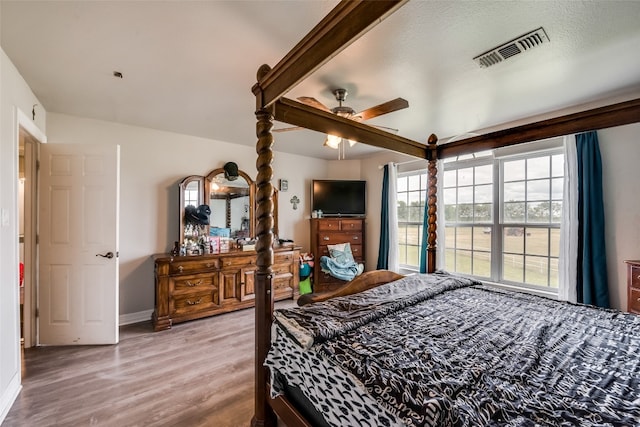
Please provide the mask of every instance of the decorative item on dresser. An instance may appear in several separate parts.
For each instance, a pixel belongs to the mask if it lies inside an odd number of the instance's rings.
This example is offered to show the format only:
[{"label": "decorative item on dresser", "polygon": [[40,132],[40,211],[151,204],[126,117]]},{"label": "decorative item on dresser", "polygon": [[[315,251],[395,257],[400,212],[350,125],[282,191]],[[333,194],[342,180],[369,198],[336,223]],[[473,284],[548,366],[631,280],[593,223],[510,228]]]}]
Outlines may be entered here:
[{"label": "decorative item on dresser", "polygon": [[314,255],[315,261],[313,271],[313,289],[314,293],[337,290],[347,282],[334,277],[326,273],[322,272],[319,260],[323,256],[330,256],[327,245],[331,245],[343,243],[350,243],[352,255],[357,263],[364,263],[365,233],[365,218],[311,218],[311,249]]},{"label": "decorative item on dresser", "polygon": [[[224,253],[195,256],[173,256],[169,254],[159,254],[154,256],[155,266],[155,288],[156,302],[152,320],[155,331],[170,329],[172,324],[214,315],[254,306],[255,298],[254,289],[256,265],[256,252],[237,249]],[[299,295],[299,264],[300,248],[288,245],[274,247],[273,283],[274,297],[276,301],[291,298],[297,299]]]},{"label": "decorative item on dresser", "polygon": [[624,262],[627,264],[627,275],[628,297],[628,302],[627,311],[636,314],[640,314],[640,260],[628,260]]}]

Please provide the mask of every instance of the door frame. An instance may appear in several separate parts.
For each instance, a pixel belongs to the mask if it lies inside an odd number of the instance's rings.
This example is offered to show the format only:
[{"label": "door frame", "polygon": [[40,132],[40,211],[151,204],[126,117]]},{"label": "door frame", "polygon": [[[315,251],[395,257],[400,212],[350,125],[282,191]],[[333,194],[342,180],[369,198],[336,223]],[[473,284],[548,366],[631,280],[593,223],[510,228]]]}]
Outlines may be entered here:
[{"label": "door frame", "polygon": [[[24,324],[23,328],[24,340],[24,347],[29,348],[38,344],[37,316],[38,268],[38,247],[37,243],[38,221],[38,199],[37,195],[38,181],[37,167],[39,156],[39,143],[47,143],[47,137],[22,110],[16,107],[16,129],[18,158],[16,158],[16,165],[19,160],[19,149],[22,138],[29,139],[29,144],[25,144],[25,177],[24,200],[24,246],[25,260],[24,283],[24,301],[23,312]],[[16,173],[16,191],[19,191],[20,181]],[[19,254],[19,239],[17,239],[18,246],[17,250]],[[16,210],[19,210],[18,203],[16,203]]]}]

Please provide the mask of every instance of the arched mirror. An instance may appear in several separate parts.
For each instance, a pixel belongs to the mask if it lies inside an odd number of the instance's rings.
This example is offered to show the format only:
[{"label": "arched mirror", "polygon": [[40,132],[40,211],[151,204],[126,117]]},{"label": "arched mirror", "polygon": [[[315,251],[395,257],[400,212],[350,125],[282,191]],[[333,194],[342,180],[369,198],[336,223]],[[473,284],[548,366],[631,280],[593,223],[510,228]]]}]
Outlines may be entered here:
[{"label": "arched mirror", "polygon": [[255,186],[252,179],[243,171],[238,171],[237,176],[228,176],[223,168],[212,170],[205,178],[205,186],[206,202],[210,207],[210,234],[235,239],[254,237],[254,205]]}]

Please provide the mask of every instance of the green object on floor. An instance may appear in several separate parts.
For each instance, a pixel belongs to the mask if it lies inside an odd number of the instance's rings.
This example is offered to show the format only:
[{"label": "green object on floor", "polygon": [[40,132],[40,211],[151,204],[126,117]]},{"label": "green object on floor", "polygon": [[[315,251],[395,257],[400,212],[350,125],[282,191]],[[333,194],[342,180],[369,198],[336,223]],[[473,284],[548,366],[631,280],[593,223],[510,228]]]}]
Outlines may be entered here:
[{"label": "green object on floor", "polygon": [[310,276],[305,279],[300,281],[299,283],[300,295],[302,295],[307,294],[312,292],[311,287]]}]

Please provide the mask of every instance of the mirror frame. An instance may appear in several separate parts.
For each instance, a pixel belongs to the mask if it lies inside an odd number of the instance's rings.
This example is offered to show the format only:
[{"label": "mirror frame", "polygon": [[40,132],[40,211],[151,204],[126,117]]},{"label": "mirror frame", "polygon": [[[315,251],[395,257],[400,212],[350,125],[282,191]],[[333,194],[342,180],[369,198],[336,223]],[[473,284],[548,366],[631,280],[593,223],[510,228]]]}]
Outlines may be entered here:
[{"label": "mirror frame", "polygon": [[[179,236],[178,241],[180,247],[184,242],[185,225],[184,223],[185,193],[188,185],[193,182],[198,182],[199,188],[198,201],[197,205],[210,203],[209,197],[211,190],[211,183],[214,177],[220,174],[224,174],[224,168],[216,168],[208,173],[206,176],[192,175],[185,177],[179,184],[179,210],[178,214],[179,222]],[[239,170],[238,175],[246,180],[249,185],[249,238],[256,238],[256,225],[257,221],[256,214],[256,186],[255,182],[248,174],[243,171]],[[273,214],[274,220],[273,232],[274,238],[278,238],[278,190],[274,188],[273,200],[274,206]]]},{"label": "mirror frame", "polygon": [[[255,184],[251,177],[243,171],[238,170],[238,176],[243,178],[248,183],[249,189],[249,237],[254,239],[255,235]],[[224,168],[216,168],[204,177],[204,196],[203,200],[208,204],[210,203],[211,185],[212,181],[217,175],[225,173]]]}]

